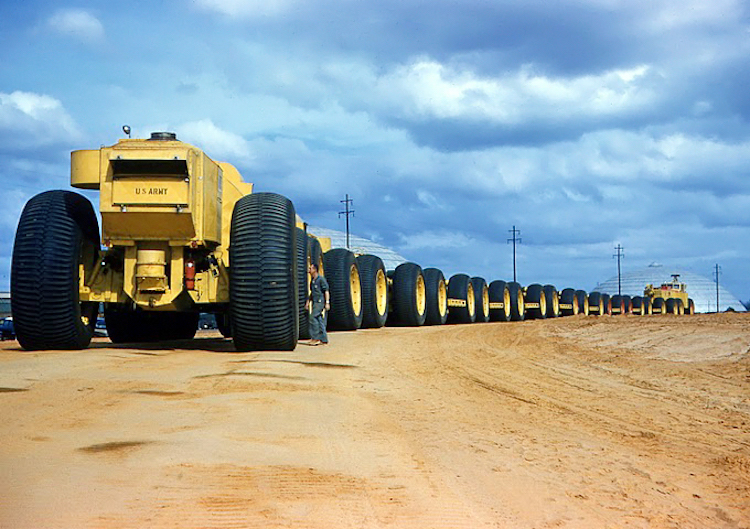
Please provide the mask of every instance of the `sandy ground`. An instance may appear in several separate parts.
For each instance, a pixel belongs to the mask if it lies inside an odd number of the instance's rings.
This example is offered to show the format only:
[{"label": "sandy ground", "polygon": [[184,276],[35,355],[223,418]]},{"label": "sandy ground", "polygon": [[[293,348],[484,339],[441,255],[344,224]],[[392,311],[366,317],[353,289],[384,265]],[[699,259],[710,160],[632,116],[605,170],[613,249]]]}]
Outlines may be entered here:
[{"label": "sandy ground", "polygon": [[571,317],[555,320],[413,329],[393,328],[333,334],[329,347],[300,346],[292,353],[264,352],[238,354],[217,334],[204,334],[190,342],[115,348],[104,338],[82,352],[23,352],[11,341],[0,347],[0,528],[256,527],[575,528],[749,528],[750,520],[750,314],[686,316]]}]

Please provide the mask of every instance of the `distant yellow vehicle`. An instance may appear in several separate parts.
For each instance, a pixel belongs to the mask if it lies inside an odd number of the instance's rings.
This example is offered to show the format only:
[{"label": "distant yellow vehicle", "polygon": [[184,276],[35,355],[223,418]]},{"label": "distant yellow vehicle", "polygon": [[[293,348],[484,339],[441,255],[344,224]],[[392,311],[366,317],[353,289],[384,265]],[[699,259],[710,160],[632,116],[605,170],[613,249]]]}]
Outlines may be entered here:
[{"label": "distant yellow vehicle", "polygon": [[688,297],[687,285],[679,280],[679,274],[672,274],[672,280],[661,284],[659,287],[655,287],[651,284],[646,285],[644,292],[644,296],[650,300],[651,310],[651,314],[695,314],[695,308],[693,300]]}]

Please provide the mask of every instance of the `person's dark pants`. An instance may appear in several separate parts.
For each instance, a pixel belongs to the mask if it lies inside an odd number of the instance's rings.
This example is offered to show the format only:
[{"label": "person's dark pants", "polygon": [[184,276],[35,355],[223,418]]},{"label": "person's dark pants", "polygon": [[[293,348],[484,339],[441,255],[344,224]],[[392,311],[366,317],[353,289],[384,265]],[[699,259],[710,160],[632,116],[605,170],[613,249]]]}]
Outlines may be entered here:
[{"label": "person's dark pants", "polygon": [[327,313],[324,311],[315,315],[311,315],[309,322],[309,327],[311,339],[327,343],[328,339],[326,331],[327,317]]}]

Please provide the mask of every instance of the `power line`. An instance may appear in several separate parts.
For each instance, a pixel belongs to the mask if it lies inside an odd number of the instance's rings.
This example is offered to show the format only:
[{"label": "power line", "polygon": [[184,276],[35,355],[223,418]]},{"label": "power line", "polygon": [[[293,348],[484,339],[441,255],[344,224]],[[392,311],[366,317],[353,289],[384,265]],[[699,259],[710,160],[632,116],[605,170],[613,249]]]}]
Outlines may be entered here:
[{"label": "power line", "polygon": [[338,213],[339,218],[344,214],[346,218],[346,246],[348,250],[350,247],[350,229],[349,220],[350,214],[353,218],[354,214],[354,210],[349,207],[353,202],[353,199],[350,199],[347,193],[345,200],[340,200],[341,203],[345,204],[345,210]]},{"label": "power line", "polygon": [[517,281],[516,266],[516,243],[521,243],[522,239],[516,235],[520,235],[520,230],[517,230],[515,224],[511,230],[507,230],[512,234],[512,238],[507,238],[507,243],[513,243],[513,281],[515,282]]},{"label": "power line", "polygon": [[624,249],[619,242],[615,248],[617,253],[612,257],[617,258],[618,280],[618,295],[622,295],[621,290],[621,258],[624,258]]}]

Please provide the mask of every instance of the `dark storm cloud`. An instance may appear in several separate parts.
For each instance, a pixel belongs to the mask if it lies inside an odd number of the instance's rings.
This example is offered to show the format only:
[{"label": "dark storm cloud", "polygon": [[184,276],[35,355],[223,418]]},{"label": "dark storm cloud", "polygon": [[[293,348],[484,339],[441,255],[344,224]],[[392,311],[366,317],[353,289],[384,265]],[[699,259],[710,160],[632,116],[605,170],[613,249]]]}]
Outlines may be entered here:
[{"label": "dark storm cloud", "polygon": [[[345,80],[315,68],[309,69],[306,85],[277,85],[275,89],[297,104],[312,106],[318,98],[335,93],[345,109],[368,111],[385,123],[408,130],[417,143],[446,151],[470,149],[507,144],[533,145],[574,138],[591,129],[616,127],[634,129],[692,116],[698,104],[710,105],[711,113],[746,118],[750,104],[739,87],[747,84],[746,54],[733,52],[747,44],[747,9],[723,1],[710,9],[695,1],[682,7],[666,2],[582,2],[574,3],[525,2],[385,2],[369,4],[330,1],[290,3],[276,16],[255,16],[236,7],[235,20],[245,15],[244,27],[250,32],[282,47],[296,49],[301,56],[345,56],[371,64],[371,77],[360,82],[381,82],[419,57],[445,66],[447,84],[454,81],[450,74],[468,74],[479,80],[495,80],[501,84],[529,66],[534,75],[566,86],[591,76],[600,78],[604,87],[617,90],[605,76],[609,72],[651,65],[646,77],[637,81],[636,86],[652,92],[653,104],[623,109],[612,114],[576,112],[544,119],[530,114],[510,122],[460,112],[454,116],[433,115],[430,110],[415,114],[409,100],[400,107],[378,105],[385,93],[371,93],[372,87],[358,85],[356,80]],[[267,80],[250,74],[249,85],[256,87]],[[722,136],[738,135],[737,128],[716,131]],[[386,92],[399,88],[386,85],[380,89]],[[522,90],[517,95],[522,100],[529,94]],[[480,91],[472,96],[488,97]]]},{"label": "dark storm cloud", "polygon": [[282,39],[292,37],[315,48],[331,48],[365,55],[382,65],[406,61],[410,56],[426,54],[445,63],[458,56],[487,73],[525,63],[536,63],[555,73],[572,73],[602,70],[620,64],[628,65],[640,51],[655,49],[642,36],[634,43],[634,27],[650,13],[644,6],[630,7],[626,4],[613,8],[582,3],[574,4],[555,2],[498,2],[476,1],[457,2],[444,0],[435,2],[385,1],[374,3],[342,2],[307,2],[295,4],[279,16],[252,16],[240,8],[234,17],[247,15],[247,25],[267,38]]}]

